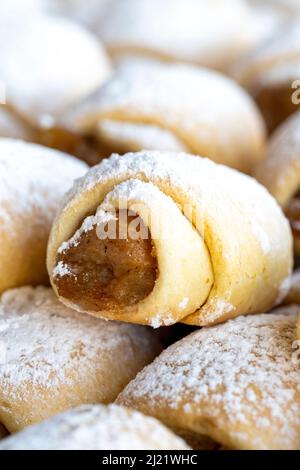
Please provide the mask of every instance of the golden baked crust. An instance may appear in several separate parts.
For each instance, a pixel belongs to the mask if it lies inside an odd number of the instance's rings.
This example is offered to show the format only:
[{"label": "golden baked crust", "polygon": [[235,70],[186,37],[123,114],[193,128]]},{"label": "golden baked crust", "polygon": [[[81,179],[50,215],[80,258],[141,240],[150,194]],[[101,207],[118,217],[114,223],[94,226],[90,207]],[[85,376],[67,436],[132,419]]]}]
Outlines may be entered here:
[{"label": "golden baked crust", "polygon": [[35,288],[26,287],[9,291],[2,295],[0,306],[0,339],[2,358],[0,366],[0,422],[11,432],[15,432],[27,426],[44,420],[58,413],[82,404],[91,403],[107,403],[112,402],[128,382],[161,351],[160,341],[153,331],[143,327],[114,322],[108,322],[81,315],[67,308],[58,301],[50,288]]},{"label": "golden baked crust", "polygon": [[[278,205],[265,189],[252,179],[235,171],[202,158],[188,155],[162,152],[142,152],[123,156],[114,155],[89,171],[85,178],[77,182],[67,199],[53,226],[48,247],[48,270],[54,288],[63,302],[79,310],[96,316],[155,326],[168,325],[181,321],[197,325],[206,325],[220,322],[247,312],[254,313],[269,309],[284,297],[289,276],[292,266],[292,240],[289,225]],[[126,209],[138,215],[148,229],[152,239],[157,265],[155,284],[149,295],[137,303],[112,310],[101,308],[82,308],[78,301],[65,297],[62,292],[57,292],[60,278],[78,276],[77,272],[63,257],[72,249],[79,257],[81,236],[96,228],[98,236],[110,239],[111,245],[117,248],[119,241],[115,233],[116,211]],[[92,267],[98,255],[89,254],[88,261]]]},{"label": "golden baked crust", "polygon": [[229,449],[300,449],[300,388],[299,361],[294,354],[294,343],[296,336],[296,324],[299,308],[295,306],[279,310],[273,313],[242,317],[214,327],[198,330],[166,350],[150,365],[143,370],[123,391],[117,399],[117,403],[135,409],[159,419],[171,428],[200,435],[205,435]]}]

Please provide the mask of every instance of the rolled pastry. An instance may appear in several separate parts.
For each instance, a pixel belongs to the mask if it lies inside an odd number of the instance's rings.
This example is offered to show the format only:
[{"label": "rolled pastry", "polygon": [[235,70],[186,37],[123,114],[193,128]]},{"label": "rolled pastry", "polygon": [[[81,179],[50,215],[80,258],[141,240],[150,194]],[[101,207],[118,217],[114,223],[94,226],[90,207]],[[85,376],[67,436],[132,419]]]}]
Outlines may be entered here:
[{"label": "rolled pastry", "polygon": [[0,443],[0,450],[119,450],[190,450],[183,440],[176,436],[155,419],[145,416],[140,413],[115,405],[87,405],[79,407],[56,416],[51,419],[28,428]]},{"label": "rolled pastry", "polygon": [[234,76],[238,82],[246,88],[251,93],[263,114],[269,131],[272,132],[281,123],[293,113],[299,109],[300,97],[299,89],[300,85],[299,79],[300,63],[300,21],[296,21],[277,33],[274,37],[244,59],[235,67]]},{"label": "rolled pastry", "polygon": [[56,117],[66,110],[68,106],[72,105],[100,86],[110,73],[110,67],[108,59],[100,43],[82,27],[63,18],[31,12],[27,14],[1,14],[0,19],[0,70],[1,84],[5,85],[7,102],[28,119],[36,125],[50,123],[44,116],[50,115]]},{"label": "rolled pastry", "polygon": [[[129,58],[152,58],[166,61],[170,61],[194,63],[217,69],[225,69],[253,45],[255,41],[253,20],[250,11],[245,2],[238,0],[187,0],[183,2],[179,0],[127,0],[111,0],[100,19],[97,30],[107,49],[115,61],[123,60]],[[238,16],[239,21],[235,21]]]},{"label": "rolled pastry", "polygon": [[300,340],[300,314],[298,318],[297,331],[297,339]]},{"label": "rolled pastry", "polygon": [[84,174],[87,168],[85,164],[67,155],[35,145],[15,140],[5,139],[0,139],[0,293],[7,289],[28,284],[35,285],[49,282],[45,263],[47,242],[51,225],[64,193],[70,188],[74,179]]},{"label": "rolled pastry", "polygon": [[176,64],[143,63],[121,66],[102,88],[79,104],[64,117],[62,124],[72,131],[85,136],[93,136],[107,156],[114,151],[121,153],[146,149],[151,150],[185,151],[206,156],[219,163],[223,163],[246,172],[250,171],[263,155],[265,132],[263,121],[255,105],[249,96],[231,80],[216,72],[192,66]]},{"label": "rolled pastry", "polygon": [[25,287],[8,291],[2,295],[0,307],[0,342],[2,353],[0,368],[0,422],[11,432],[15,432],[29,425],[39,422],[67,409],[86,403],[111,403],[130,380],[161,351],[159,340],[150,329],[143,327],[114,322],[107,322],[78,314],[65,307],[58,301],[50,288],[37,288]]},{"label": "rolled pastry", "polygon": [[264,314],[239,318],[218,326],[199,330],[167,349],[149,366],[144,369],[123,391],[117,399],[117,403],[133,408],[159,419],[166,425],[182,434],[189,433],[201,439],[202,435],[207,436],[223,447],[231,449],[269,450],[278,449],[287,450],[300,449],[300,385],[299,362],[293,361],[294,345],[298,307],[289,307],[272,314]]},{"label": "rolled pastry", "polygon": [[284,209],[286,214],[290,221],[293,232],[294,240],[294,247],[296,255],[300,255],[300,111],[289,118],[286,122],[281,125],[271,138],[268,146],[266,159],[258,165],[255,172],[255,176],[273,195]]},{"label": "rolled pastry", "polygon": [[114,155],[89,171],[85,177],[75,183],[54,223],[48,244],[48,269],[52,284],[61,301],[78,310],[100,317],[156,326],[168,325],[181,321],[196,325],[206,325],[220,322],[244,313],[256,313],[280,301],[285,291],[292,265],[292,240],[289,225],[275,201],[264,188],[251,178],[221,165],[217,165],[209,160],[185,154],[157,152],[140,152],[122,156]]}]

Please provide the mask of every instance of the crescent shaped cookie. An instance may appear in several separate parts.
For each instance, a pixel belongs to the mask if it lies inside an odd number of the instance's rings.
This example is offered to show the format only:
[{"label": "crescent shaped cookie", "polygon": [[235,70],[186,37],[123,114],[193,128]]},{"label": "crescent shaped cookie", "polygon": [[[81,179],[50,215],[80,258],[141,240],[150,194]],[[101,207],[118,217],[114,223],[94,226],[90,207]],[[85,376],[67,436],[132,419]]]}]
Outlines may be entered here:
[{"label": "crescent shaped cookie", "polygon": [[75,183],[53,225],[48,246],[48,270],[53,287],[62,302],[78,310],[100,317],[150,325],[156,327],[181,321],[196,325],[214,324],[245,313],[257,313],[270,308],[285,296],[292,267],[292,239],[289,225],[280,208],[266,190],[253,179],[236,171],[203,158],[190,155],[161,152],[141,152],[122,155],[114,155],[93,168],[80,180]]},{"label": "crescent shaped cookie", "polygon": [[294,247],[296,255],[300,255],[300,200],[299,196],[300,188],[300,112],[297,112],[281,125],[271,138],[268,146],[266,159],[259,164],[254,172],[255,176],[273,195],[284,209],[290,221],[294,237]]},{"label": "crescent shaped cookie", "polygon": [[255,164],[262,159],[265,140],[265,127],[259,112],[251,98],[232,80],[214,71],[189,65],[176,64],[146,63],[138,64],[134,63],[119,68],[103,87],[80,103],[64,116],[61,125],[86,137],[92,136],[98,143],[98,149],[108,156],[115,151],[123,153],[145,149],[177,151],[185,151],[204,156],[249,173]]},{"label": "crescent shaped cookie", "polygon": [[117,403],[130,407],[157,418],[182,435],[192,435],[195,441],[203,435],[209,437],[221,446],[229,449],[282,450],[300,450],[300,385],[299,362],[293,360],[293,346],[296,334],[296,324],[299,307],[291,307],[276,311],[276,313],[242,317],[214,327],[198,330],[166,350],[149,366],[144,369],[125,389],[117,399]]},{"label": "crescent shaped cookie", "polygon": [[196,63],[212,68],[225,69],[252,46],[255,41],[254,25],[250,10],[245,2],[238,0],[187,0],[183,2],[178,0],[125,0],[121,2],[117,0],[112,0],[108,4],[97,26],[97,30],[107,49],[116,62],[129,58],[146,58],[170,61]]},{"label": "crescent shaped cookie", "polygon": [[87,405],[79,407],[56,416],[40,424],[30,427],[0,443],[0,450],[105,450],[110,449],[110,451],[119,450],[190,450],[183,440],[176,436],[155,419],[143,415],[137,412],[115,405],[104,406],[100,405]]},{"label": "crescent shaped cookie", "polygon": [[9,435],[8,434],[8,433],[5,427],[0,423],[0,440],[1,440]]},{"label": "crescent shaped cookie", "polygon": [[5,139],[0,139],[0,293],[7,289],[29,284],[33,285],[48,283],[48,278],[45,263],[47,242],[52,222],[60,204],[62,197],[72,184],[75,178],[83,175],[87,169],[86,165],[70,156],[39,146],[15,140]]},{"label": "crescent shaped cookie", "polygon": [[45,115],[50,115],[56,117],[65,111],[67,107],[72,105],[100,86],[110,73],[110,66],[105,52],[100,43],[87,31],[79,25],[61,17],[29,12],[19,15],[14,12],[10,14],[1,14],[0,21],[0,67],[1,85],[5,87],[6,101],[31,122],[36,125],[45,124]]},{"label": "crescent shaped cookie", "polygon": [[1,351],[0,376],[0,422],[11,432],[15,432],[29,425],[39,422],[65,410],[87,403],[111,403],[130,380],[161,351],[161,347],[157,337],[152,330],[143,327],[114,322],[106,322],[77,314],[58,302],[51,289],[42,287],[36,288],[27,287],[8,291],[2,295],[0,306],[0,339]]},{"label": "crescent shaped cookie", "polygon": [[292,114],[299,109],[300,98],[299,87],[300,47],[300,20],[290,23],[273,37],[244,59],[237,65],[233,73],[238,82],[246,88],[254,97],[266,121],[269,132],[275,131],[276,127]]}]

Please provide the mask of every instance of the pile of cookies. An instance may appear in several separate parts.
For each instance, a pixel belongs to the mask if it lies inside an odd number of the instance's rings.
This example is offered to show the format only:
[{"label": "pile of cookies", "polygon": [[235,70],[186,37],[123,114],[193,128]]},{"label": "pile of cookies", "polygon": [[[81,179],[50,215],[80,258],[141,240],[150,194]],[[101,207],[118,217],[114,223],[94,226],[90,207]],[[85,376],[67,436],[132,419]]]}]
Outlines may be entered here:
[{"label": "pile of cookies", "polygon": [[0,3],[0,250],[0,449],[204,450],[300,450],[300,273],[298,269],[300,253],[300,6],[297,1],[263,0],[106,0],[85,2],[81,0],[13,0]]}]

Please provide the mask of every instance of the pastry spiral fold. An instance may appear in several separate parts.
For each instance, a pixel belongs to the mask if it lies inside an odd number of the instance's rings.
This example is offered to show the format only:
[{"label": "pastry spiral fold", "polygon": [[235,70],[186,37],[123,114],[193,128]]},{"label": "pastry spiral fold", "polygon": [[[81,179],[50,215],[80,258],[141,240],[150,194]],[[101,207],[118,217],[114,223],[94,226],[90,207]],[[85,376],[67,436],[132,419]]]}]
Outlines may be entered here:
[{"label": "pastry spiral fold", "polygon": [[290,221],[294,238],[294,248],[296,256],[300,254],[300,157],[300,112],[297,112],[280,126],[271,138],[268,146],[266,159],[258,165],[255,171],[255,176],[270,192],[277,200],[284,210]]},{"label": "pastry spiral fold", "polygon": [[122,391],[116,402],[155,417],[180,434],[194,436],[194,441],[201,440],[203,435],[212,439],[221,446],[229,449],[270,450],[278,449],[287,450],[300,450],[300,389],[299,356],[294,352],[298,307],[288,307],[273,313],[240,317],[224,324],[198,330],[166,350],[150,365],[146,368]]},{"label": "pastry spiral fold", "polygon": [[266,190],[251,178],[206,159],[185,154],[154,152],[141,152],[122,156],[114,155],[89,171],[85,177],[75,183],[54,223],[48,245],[48,269],[52,284],[60,299],[69,306],[96,316],[156,326],[166,325],[181,321],[197,325],[213,324],[246,313],[256,313],[264,309],[269,309],[283,297],[292,266],[292,240],[289,225],[280,208]]},{"label": "pastry spiral fold", "polygon": [[8,291],[2,295],[0,306],[0,421],[10,432],[19,431],[25,427],[49,418],[56,414],[82,404],[91,403],[111,403],[129,381],[133,379],[139,370],[152,361],[162,348],[155,332],[145,327],[115,322],[107,322],[80,315],[60,304],[50,288],[36,288],[27,287]]},{"label": "pastry spiral fold", "polygon": [[137,412],[115,405],[85,405],[58,415],[42,423],[30,427],[0,443],[0,450],[123,450],[147,450],[151,449],[170,450],[190,450],[183,440],[176,436],[155,419],[143,415]]},{"label": "pastry spiral fold", "polygon": [[265,139],[265,128],[260,114],[251,97],[231,79],[211,70],[193,66],[179,64],[145,63],[138,64],[134,63],[119,68],[104,86],[84,100],[67,113],[60,124],[75,133],[98,142],[99,153],[108,157],[112,152],[125,153],[130,151],[149,150],[185,151],[204,156],[216,161],[249,173],[263,155]]}]

